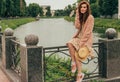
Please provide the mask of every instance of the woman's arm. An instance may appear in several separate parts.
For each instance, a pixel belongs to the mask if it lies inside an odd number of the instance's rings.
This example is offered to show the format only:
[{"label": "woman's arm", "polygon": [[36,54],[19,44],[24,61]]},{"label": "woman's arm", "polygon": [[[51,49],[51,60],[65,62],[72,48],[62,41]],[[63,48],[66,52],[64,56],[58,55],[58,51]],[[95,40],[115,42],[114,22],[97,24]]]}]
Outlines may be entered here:
[{"label": "woman's arm", "polygon": [[80,31],[79,28],[75,34],[74,34],[73,38],[77,38],[78,35]]},{"label": "woman's arm", "polygon": [[90,34],[91,35],[93,30],[94,24],[94,18],[91,14],[90,16],[86,22],[87,22],[87,26],[86,24],[84,28],[85,28],[84,34],[83,32],[80,42],[81,45],[79,46],[83,46],[87,41],[90,36],[91,38]]},{"label": "woman's arm", "polygon": [[78,9],[76,9],[76,13],[75,20],[75,25],[76,29],[80,29],[80,26],[79,15]]},{"label": "woman's arm", "polygon": [[76,9],[76,13],[75,20],[75,27],[77,30],[78,31],[74,34],[73,38],[76,38],[78,35],[80,31],[80,25],[79,16],[78,9]]}]

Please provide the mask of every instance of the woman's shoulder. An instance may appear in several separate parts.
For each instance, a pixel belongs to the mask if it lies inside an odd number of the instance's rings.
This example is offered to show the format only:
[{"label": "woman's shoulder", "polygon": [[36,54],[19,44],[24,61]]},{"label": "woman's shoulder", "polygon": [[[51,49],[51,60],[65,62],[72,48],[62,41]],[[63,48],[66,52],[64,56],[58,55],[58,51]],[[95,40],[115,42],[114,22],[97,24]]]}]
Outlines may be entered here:
[{"label": "woman's shoulder", "polygon": [[94,17],[91,13],[88,17],[88,19],[94,19]]},{"label": "woman's shoulder", "polygon": [[86,22],[90,22],[95,20],[94,19],[93,15],[89,15],[86,21]]}]

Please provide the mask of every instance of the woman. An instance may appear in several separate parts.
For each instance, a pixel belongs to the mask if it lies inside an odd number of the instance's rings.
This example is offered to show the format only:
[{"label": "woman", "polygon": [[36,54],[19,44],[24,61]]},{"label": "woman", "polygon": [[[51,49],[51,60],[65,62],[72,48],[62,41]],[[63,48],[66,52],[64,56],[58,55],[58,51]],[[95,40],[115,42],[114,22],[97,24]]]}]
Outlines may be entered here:
[{"label": "woman", "polygon": [[75,56],[75,52],[79,50],[81,47],[86,46],[88,47],[86,48],[88,48],[90,52],[90,56],[93,57],[92,54],[93,51],[92,46],[92,35],[93,37],[92,32],[94,24],[94,18],[91,14],[90,7],[89,3],[86,1],[81,1],[76,10],[75,25],[75,26],[77,30],[77,31],[73,37],[67,44],[68,48],[69,48],[69,52],[71,56],[71,61],[72,59],[71,64],[71,69],[72,73],[75,73],[77,69],[78,70],[77,79],[76,77],[76,82],[81,82],[84,77],[84,73],[81,72],[81,67],[82,65],[80,61],[79,62]]}]

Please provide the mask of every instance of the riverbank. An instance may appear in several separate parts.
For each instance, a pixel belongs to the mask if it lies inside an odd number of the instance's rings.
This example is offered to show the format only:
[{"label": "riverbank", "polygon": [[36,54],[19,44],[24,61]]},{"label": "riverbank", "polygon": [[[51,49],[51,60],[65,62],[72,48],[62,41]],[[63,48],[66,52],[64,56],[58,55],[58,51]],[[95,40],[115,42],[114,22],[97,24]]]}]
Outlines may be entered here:
[{"label": "riverbank", "polygon": [[9,27],[13,29],[14,29],[20,26],[21,25],[34,21],[35,21],[35,18],[29,17],[31,18],[25,18],[11,19],[4,19],[0,20],[0,26],[2,27],[2,31],[3,31],[7,28]]},{"label": "riverbank", "polygon": [[[104,33],[107,28],[114,28],[118,31],[120,31],[120,20],[116,19],[107,19],[99,18],[95,18],[95,27],[94,31],[96,31],[100,33]],[[20,26],[21,25],[34,21],[35,21],[35,18],[21,18],[17,19],[4,19],[0,21],[0,26],[2,27],[2,31],[3,31],[7,28],[9,27],[13,29],[14,29]],[[70,17],[66,16],[65,18],[64,16],[65,21],[66,20],[70,22],[74,22],[74,17]],[[48,17],[40,17],[45,19],[46,18],[48,18]],[[49,17],[50,18],[57,18],[55,17]],[[59,18],[62,18],[64,17],[58,17],[58,19]]]},{"label": "riverbank", "polygon": [[[9,27],[13,29],[15,29],[21,25],[34,21],[36,21],[36,19],[31,17],[27,18],[23,18],[11,19],[4,19],[0,20],[0,26],[2,27],[2,31],[3,31],[7,28]],[[64,16],[59,16],[55,17],[57,16],[51,17],[46,17],[42,16],[41,18],[47,19],[54,18],[64,18]]]},{"label": "riverbank", "polygon": [[[95,26],[94,24],[96,30],[97,29],[101,29],[103,32],[103,28],[105,31],[105,29],[110,28],[114,28],[119,31],[120,31],[120,20],[116,19],[107,19],[99,18],[95,18]],[[74,19],[76,18],[72,17],[69,17],[67,15],[64,19],[68,21],[72,22],[76,21]]]}]

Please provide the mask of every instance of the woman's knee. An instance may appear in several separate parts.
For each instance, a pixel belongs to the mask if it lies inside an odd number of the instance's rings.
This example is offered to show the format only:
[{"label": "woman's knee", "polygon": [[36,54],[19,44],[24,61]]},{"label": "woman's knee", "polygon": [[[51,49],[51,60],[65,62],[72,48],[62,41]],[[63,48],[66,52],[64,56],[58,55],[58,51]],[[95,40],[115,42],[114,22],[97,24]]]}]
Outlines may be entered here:
[{"label": "woman's knee", "polygon": [[70,43],[67,43],[67,46],[70,48],[74,46]]}]

